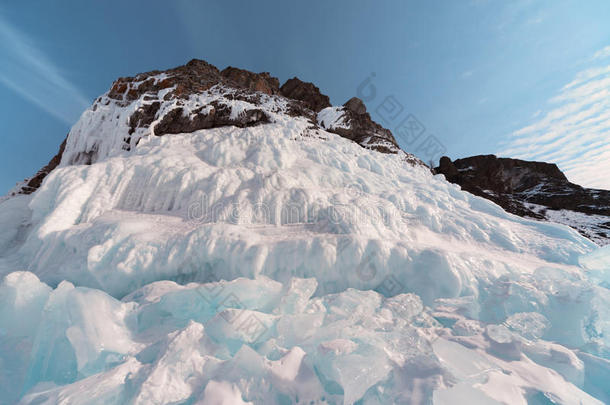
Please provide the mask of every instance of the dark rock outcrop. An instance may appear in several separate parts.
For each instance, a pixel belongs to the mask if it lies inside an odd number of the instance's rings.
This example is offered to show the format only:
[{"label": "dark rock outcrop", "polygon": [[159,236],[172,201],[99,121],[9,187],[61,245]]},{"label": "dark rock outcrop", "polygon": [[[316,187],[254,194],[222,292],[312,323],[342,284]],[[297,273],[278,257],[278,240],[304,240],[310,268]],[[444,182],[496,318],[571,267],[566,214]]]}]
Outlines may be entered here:
[{"label": "dark rock outcrop", "polygon": [[48,164],[38,171],[34,176],[30,178],[25,180],[23,184],[12,194],[30,194],[37,190],[46,176],[59,165],[65,149],[67,140],[67,136],[61,144],[58,153],[50,160]]},{"label": "dark rock outcrop", "polygon": [[331,106],[329,97],[321,93],[318,87],[317,87],[312,83],[302,81],[296,77],[294,77],[285,82],[280,89],[280,93],[284,96],[291,99],[302,101],[304,105],[313,111],[318,112],[324,108]]},{"label": "dark rock outcrop", "polygon": [[353,97],[344,104],[344,107],[349,111],[355,115],[360,116],[361,116],[367,113],[367,109],[362,100],[356,97]]},{"label": "dark rock outcrop", "polygon": [[[112,99],[124,101],[133,101],[148,93],[154,94],[164,89],[174,88],[164,96],[166,100],[173,98],[187,98],[191,95],[208,90],[219,83],[232,88],[242,89],[269,94],[279,94],[279,80],[266,72],[256,73],[232,67],[225,68],[222,72],[217,68],[203,60],[193,59],[183,66],[163,71],[157,70],[139,74],[133,77],[122,77],[114,82],[108,95]],[[164,73],[166,77],[160,80],[153,77]]]},{"label": "dark rock outcrop", "polygon": [[271,77],[268,72],[256,73],[241,69],[232,67],[227,67],[221,72],[221,76],[225,79],[225,83],[232,87],[236,87],[256,91],[270,95],[279,93],[279,81],[276,77]]},{"label": "dark rock outcrop", "polygon": [[[585,188],[570,182],[555,164],[497,157],[493,155],[480,155],[452,161],[447,157],[442,157],[435,172],[444,175],[448,181],[459,185],[464,190],[476,195],[490,200],[501,206],[507,211],[520,216],[545,220],[549,220],[552,215],[549,211],[566,211],[597,216],[602,219],[594,225],[579,224],[578,219],[574,219],[574,224],[566,223],[588,237],[602,243],[610,243],[610,191]],[[603,217],[608,217],[606,223]]]},{"label": "dark rock outcrop", "polygon": [[161,104],[158,100],[149,104],[145,104],[145,105],[134,112],[131,116],[129,120],[129,135],[134,134],[136,127],[149,127],[156,117],[156,115],[160,108]]},{"label": "dark rock outcrop", "polygon": [[384,128],[372,120],[363,102],[358,98],[354,97],[344,104],[344,121],[347,125],[347,127],[338,126],[327,128],[328,131],[354,141],[363,146],[384,153],[397,153],[400,149],[395,139],[390,130]]},{"label": "dark rock outcrop", "polygon": [[167,113],[159,123],[155,126],[155,135],[159,136],[169,134],[188,133],[203,129],[207,129],[225,126],[229,126],[246,127],[269,122],[269,117],[261,109],[253,109],[245,111],[235,118],[231,118],[231,110],[228,106],[218,103],[212,103],[210,107],[206,110],[200,109],[190,116],[185,116],[182,108],[177,108]]},{"label": "dark rock outcrop", "polygon": [[447,179],[452,182],[456,177],[459,173],[457,169],[449,157],[445,156],[441,156],[439,163],[439,167],[434,169],[436,173],[440,173],[444,174]]}]

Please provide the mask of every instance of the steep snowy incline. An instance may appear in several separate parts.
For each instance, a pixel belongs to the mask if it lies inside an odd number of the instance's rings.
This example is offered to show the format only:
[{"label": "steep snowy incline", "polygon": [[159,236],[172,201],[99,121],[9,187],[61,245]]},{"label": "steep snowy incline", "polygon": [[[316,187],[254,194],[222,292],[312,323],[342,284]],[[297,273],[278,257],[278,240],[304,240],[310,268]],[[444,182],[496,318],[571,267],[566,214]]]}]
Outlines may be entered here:
[{"label": "steep snowy incline", "polygon": [[[349,287],[375,288],[390,274],[411,291],[418,293],[429,304],[437,297],[452,298],[463,295],[479,295],[480,284],[501,276],[530,274],[539,267],[552,265],[578,275],[577,258],[595,246],[567,228],[528,221],[504,213],[499,207],[463,192],[422,168],[410,167],[400,156],[374,153],[335,135],[319,131],[308,133],[307,123],[292,119],[245,129],[228,127],[172,136],[143,138],[134,152],[98,160],[95,164],[61,167],[52,172],[30,202],[31,218],[25,239],[17,254],[21,267],[35,272],[46,282],[56,284],[63,280],[101,289],[119,297],[148,282],[167,278],[174,279],[207,267],[226,278],[263,275],[282,280],[291,276],[316,277],[329,282],[320,287],[332,293]],[[360,278],[358,266],[373,267],[376,274]],[[14,219],[18,217],[8,209],[2,214]]]},{"label": "steep snowy incline", "polygon": [[[341,107],[325,107],[316,100],[317,112],[283,96],[272,78],[231,70],[224,75],[235,83],[250,83],[248,89],[223,81],[178,91],[183,82],[169,83],[165,72],[156,72],[139,81],[124,79],[94,103],[70,132],[60,161],[33,194],[17,195],[0,202],[0,304],[0,397],[25,403],[218,403],[220,398],[237,403],[385,404],[390,403],[602,403],[610,401],[607,379],[610,374],[610,254],[568,227],[532,221],[509,214],[489,201],[464,192],[393,146],[386,129],[370,124],[356,101]],[[147,92],[130,91],[146,83]]]}]

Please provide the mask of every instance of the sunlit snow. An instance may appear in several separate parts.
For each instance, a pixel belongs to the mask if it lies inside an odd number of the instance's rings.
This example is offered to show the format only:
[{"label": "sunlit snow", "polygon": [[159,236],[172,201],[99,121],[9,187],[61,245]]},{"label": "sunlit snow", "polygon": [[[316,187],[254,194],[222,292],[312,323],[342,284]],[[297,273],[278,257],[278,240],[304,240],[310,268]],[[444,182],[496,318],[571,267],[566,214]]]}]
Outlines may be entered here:
[{"label": "sunlit snow", "polygon": [[[337,135],[313,128],[305,119],[282,115],[280,102],[270,97],[264,107],[272,113],[273,123],[247,128],[227,127],[176,135],[154,136],[154,125],[137,133],[138,145],[128,152],[120,147],[129,112],[115,105],[87,110],[72,130],[61,167],[53,171],[34,195],[12,197],[0,203],[0,304],[0,401],[29,403],[254,404],[380,404],[403,403],[465,404],[530,403],[596,404],[610,403],[610,275],[610,253],[565,226],[527,220],[507,213],[492,203],[464,192],[422,167],[408,165],[403,154],[391,155],[371,151]],[[75,165],[79,153],[95,149],[97,156],[92,165]],[[217,96],[213,92],[190,100],[194,108]],[[339,109],[322,111],[336,122]]]}]

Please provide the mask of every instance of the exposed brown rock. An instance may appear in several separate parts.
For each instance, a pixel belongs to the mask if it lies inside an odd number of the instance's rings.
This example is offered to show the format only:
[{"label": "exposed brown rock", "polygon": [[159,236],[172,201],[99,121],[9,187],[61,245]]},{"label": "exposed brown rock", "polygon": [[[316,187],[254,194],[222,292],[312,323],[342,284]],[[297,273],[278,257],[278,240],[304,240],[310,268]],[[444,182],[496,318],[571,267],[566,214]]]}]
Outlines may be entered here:
[{"label": "exposed brown rock", "polygon": [[233,87],[237,87],[260,92],[271,95],[279,93],[279,81],[276,77],[271,77],[268,72],[256,73],[233,67],[227,67],[221,72],[221,76],[226,79],[227,83]]},{"label": "exposed brown rock", "polygon": [[[113,99],[120,100],[132,101],[147,93],[156,93],[161,90],[175,86],[171,97],[187,97],[191,94],[207,90],[222,81],[219,70],[214,66],[202,60],[193,59],[185,65],[162,72],[157,70],[139,74],[133,77],[123,77],[116,80],[113,84],[108,96]],[[166,73],[168,77],[161,80],[156,80],[151,77],[162,73]]]},{"label": "exposed brown rock", "polygon": [[525,192],[541,184],[570,184],[565,176],[554,163],[535,162],[506,158],[499,158],[493,155],[480,155],[457,160],[453,162],[447,157],[442,158],[439,167],[435,169],[438,173],[444,174],[448,180],[457,183],[467,188],[478,188],[491,191],[497,194],[509,194]]},{"label": "exposed brown rock", "polygon": [[[132,101],[147,93],[156,93],[161,90],[175,86],[174,90],[168,95],[168,99],[174,97],[185,98],[192,94],[200,93],[218,84],[224,84],[230,87],[247,89],[268,94],[279,94],[279,80],[271,76],[268,72],[255,73],[232,67],[228,67],[221,72],[214,66],[202,60],[194,59],[182,66],[161,72],[157,70],[139,74],[133,77],[123,77],[114,82],[108,96],[113,99],[118,100]],[[156,80],[152,77],[162,73],[168,74],[166,79]]]},{"label": "exposed brown rock", "polygon": [[[230,87],[262,92],[270,95],[279,93],[279,80],[267,72],[255,73],[245,70],[232,67],[227,67],[221,72],[214,66],[202,60],[194,59],[185,65],[164,71],[157,70],[139,74],[133,77],[126,77],[120,78],[114,82],[108,95],[111,99],[132,101],[147,93],[156,93],[161,90],[176,86],[168,97],[184,97],[205,91],[218,84],[224,84]],[[164,73],[169,77],[159,80],[152,77]]]},{"label": "exposed brown rock", "polygon": [[[153,71],[126,78],[120,78],[113,85],[108,96],[120,102],[128,103],[149,93],[152,100],[159,91],[171,87],[175,88],[164,96],[164,100],[175,98],[187,98],[191,95],[203,92],[219,84],[239,91],[224,95],[226,98],[239,99],[255,104],[260,103],[260,94],[281,95],[289,99],[288,115],[306,117],[315,126],[315,113],[330,105],[330,100],[312,83],[303,82],[297,78],[289,79],[280,90],[278,79],[271,76],[268,72],[255,73],[233,67],[228,67],[221,71],[214,66],[202,60],[193,59],[185,65],[165,71]],[[230,119],[230,110],[217,104],[211,111],[202,112],[186,117],[177,110],[171,112],[154,128],[157,135],[186,132],[227,125],[246,126],[269,122],[269,118],[262,111],[254,110],[246,112],[236,119]],[[373,121],[361,100],[354,98],[346,102],[346,114],[350,124],[350,129],[339,128],[330,130],[367,147],[385,153],[396,153],[399,148],[391,132]],[[134,112],[129,121],[130,129],[128,135],[134,134],[136,127],[146,127],[156,119],[159,108],[154,102]],[[126,135],[124,149],[130,150],[130,137]],[[163,73],[168,77],[160,79],[152,77]]]},{"label": "exposed brown rock", "polygon": [[140,108],[130,117],[129,122],[130,129],[129,131],[129,135],[133,134],[138,126],[144,128],[148,127],[154,120],[158,111],[160,108],[161,104],[158,100],[150,104],[147,104]]},{"label": "exposed brown rock", "polygon": [[318,112],[324,108],[331,106],[329,97],[321,93],[318,87],[317,87],[312,83],[302,81],[296,77],[287,80],[280,89],[280,93],[284,96],[291,99],[302,101],[308,108],[316,112]]},{"label": "exposed brown rock", "polygon": [[366,107],[361,99],[357,98],[358,97],[353,97],[344,104],[345,108],[350,111],[357,115],[362,115],[366,113],[367,111]]},{"label": "exposed brown rock", "polygon": [[345,118],[350,128],[335,127],[326,129],[330,132],[336,133],[339,135],[352,140],[365,147],[376,150],[383,153],[397,153],[400,149],[390,130],[384,128],[372,120],[369,113],[367,113],[363,102],[359,98],[354,97],[344,104],[346,117]]},{"label": "exposed brown rock", "polygon": [[247,127],[269,122],[269,118],[262,110],[258,109],[247,110],[236,118],[231,118],[231,108],[217,102],[213,102],[210,108],[196,110],[192,116],[185,116],[183,109],[179,107],[167,113],[163,118],[155,127],[155,135],[159,136],[167,134],[189,133],[199,130],[232,125],[239,127]]},{"label": "exposed brown rock", "polygon": [[48,164],[41,169],[31,178],[27,182],[18,192],[20,194],[30,194],[38,189],[42,183],[45,177],[54,169],[58,166],[61,161],[66,145],[67,139],[67,135],[61,144],[58,153],[50,160]]}]

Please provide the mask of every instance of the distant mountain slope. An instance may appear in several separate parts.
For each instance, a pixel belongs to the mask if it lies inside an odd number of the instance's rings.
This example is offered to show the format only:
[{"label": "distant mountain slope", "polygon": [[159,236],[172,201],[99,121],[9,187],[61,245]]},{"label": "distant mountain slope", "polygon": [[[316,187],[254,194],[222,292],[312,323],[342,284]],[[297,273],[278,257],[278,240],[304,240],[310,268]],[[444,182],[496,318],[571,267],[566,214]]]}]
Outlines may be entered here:
[{"label": "distant mountain slope", "polygon": [[460,185],[464,190],[495,202],[509,212],[521,216],[559,223],[570,226],[600,245],[610,244],[610,191],[584,188],[569,181],[556,165],[543,162],[534,162],[508,158],[499,158],[493,155],[479,155],[452,161],[447,157],[442,157],[439,166],[435,169],[436,173],[443,174],[448,181]]}]

